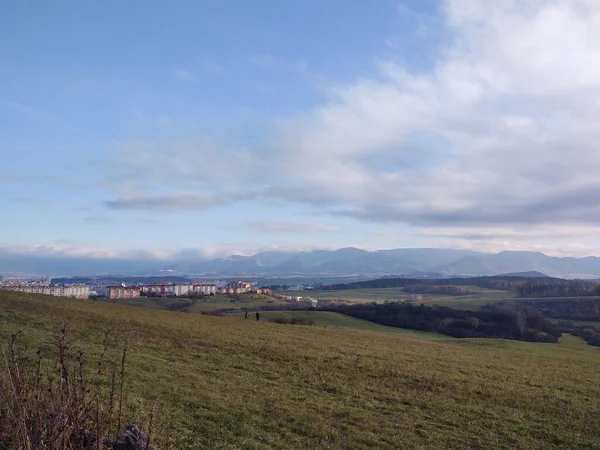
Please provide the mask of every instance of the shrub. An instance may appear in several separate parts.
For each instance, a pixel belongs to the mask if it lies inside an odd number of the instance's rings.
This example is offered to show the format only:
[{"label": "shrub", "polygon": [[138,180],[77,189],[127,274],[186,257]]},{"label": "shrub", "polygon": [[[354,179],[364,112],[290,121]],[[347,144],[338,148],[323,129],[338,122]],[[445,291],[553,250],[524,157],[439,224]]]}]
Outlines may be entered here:
[{"label": "shrub", "polygon": [[199,312],[202,315],[212,316],[216,316],[220,317],[224,316],[224,312],[220,311],[209,311],[203,310]]},{"label": "shrub", "polygon": [[301,317],[287,317],[284,316],[280,317],[276,317],[271,319],[270,321],[276,323],[280,324],[301,325],[311,326],[315,324],[312,320]]},{"label": "shrub", "polygon": [[[115,437],[123,425],[125,368],[128,349],[127,343],[120,348],[118,357],[111,366],[105,366],[104,362],[109,344],[109,332],[106,333],[102,354],[96,372],[97,378],[93,383],[88,377],[83,351],[72,347],[64,326],[46,351],[39,349],[33,357],[26,349],[18,345],[18,334],[13,334],[0,359],[0,448],[17,449],[93,449],[116,448],[128,441],[131,449],[151,448],[149,440],[136,426],[128,426],[124,441]],[[108,382],[102,384],[103,375]]]}]

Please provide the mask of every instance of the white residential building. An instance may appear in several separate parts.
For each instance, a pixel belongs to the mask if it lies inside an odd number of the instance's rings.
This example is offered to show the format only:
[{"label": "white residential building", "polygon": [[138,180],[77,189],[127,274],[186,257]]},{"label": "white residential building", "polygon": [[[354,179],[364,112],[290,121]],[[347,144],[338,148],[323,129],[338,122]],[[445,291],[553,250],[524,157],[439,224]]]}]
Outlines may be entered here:
[{"label": "white residential building", "polygon": [[217,288],[217,286],[213,284],[195,284],[191,287],[193,288],[193,292],[196,293],[204,295],[212,295],[216,294]]},{"label": "white residential building", "polygon": [[177,296],[182,296],[189,295],[189,294],[191,290],[192,286],[187,284],[178,284],[174,286],[174,294]]},{"label": "white residential building", "polygon": [[8,290],[27,293],[40,294],[65,297],[72,297],[80,299],[88,299],[90,294],[89,286],[85,285],[53,285],[31,284],[5,284],[0,285],[0,289]]}]

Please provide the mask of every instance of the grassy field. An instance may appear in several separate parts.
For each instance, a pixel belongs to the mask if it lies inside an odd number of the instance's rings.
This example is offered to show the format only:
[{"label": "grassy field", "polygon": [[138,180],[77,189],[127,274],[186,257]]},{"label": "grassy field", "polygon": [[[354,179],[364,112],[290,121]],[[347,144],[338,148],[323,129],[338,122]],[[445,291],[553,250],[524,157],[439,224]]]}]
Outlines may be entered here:
[{"label": "grassy field", "polygon": [[381,289],[366,289],[344,290],[325,290],[321,291],[317,290],[297,291],[276,291],[273,293],[279,295],[302,296],[307,296],[315,298],[330,299],[344,299],[348,301],[359,302],[372,302],[370,301],[382,302],[387,300],[396,301],[408,298],[407,294],[403,292],[402,288],[385,288]]},{"label": "grassy field", "polygon": [[587,343],[582,339],[578,337],[567,334],[562,336],[559,340],[559,344],[565,346],[567,346],[579,348],[587,348],[589,347]]},{"label": "grassy field", "polygon": [[126,370],[127,404],[140,406],[128,419],[137,420],[147,416],[148,402],[157,401],[159,428],[155,435],[161,448],[210,449],[380,448],[510,448],[529,449],[600,448],[600,352],[568,337],[558,345],[492,340],[424,340],[393,333],[333,327],[283,325],[234,317],[214,317],[111,304],[0,292],[0,337],[3,342],[16,330],[32,350],[50,340],[60,325],[67,323],[73,340],[84,349],[84,356],[93,367],[106,329],[111,328],[117,335],[129,337],[131,347]]},{"label": "grassy field", "polygon": [[[312,321],[316,326],[339,327],[357,330],[362,330],[385,333],[393,333],[418,339],[432,340],[449,339],[454,339],[451,337],[439,334],[385,326],[334,312],[320,311],[266,311],[261,313],[261,319],[269,321],[276,318],[285,317],[300,317]],[[238,319],[244,316],[243,312],[227,315]],[[252,315],[250,319],[255,319]]]},{"label": "grassy field", "polygon": [[[146,297],[131,299],[117,299],[116,304],[135,306],[140,306],[158,309],[167,309],[174,304],[183,304],[188,303],[189,306],[185,308],[187,312],[199,313],[202,311],[214,311],[226,309],[247,309],[251,310],[257,307],[286,305],[287,303],[274,297],[258,294],[247,294],[234,296],[222,295],[221,294],[194,301],[187,298],[168,298]],[[113,303],[112,300],[100,300]]]},{"label": "grassy field", "polygon": [[[274,292],[279,295],[306,296],[322,299],[343,299],[355,303],[366,302],[403,301],[409,299],[411,294],[404,292],[402,288],[382,288],[378,289],[333,290],[283,291]],[[469,309],[478,308],[485,304],[503,300],[509,300],[514,299],[516,293],[509,291],[495,290],[476,287],[472,287],[473,294],[462,296],[454,296],[430,294],[423,294],[430,299],[424,302],[427,304],[444,304],[442,305],[463,309]]]}]

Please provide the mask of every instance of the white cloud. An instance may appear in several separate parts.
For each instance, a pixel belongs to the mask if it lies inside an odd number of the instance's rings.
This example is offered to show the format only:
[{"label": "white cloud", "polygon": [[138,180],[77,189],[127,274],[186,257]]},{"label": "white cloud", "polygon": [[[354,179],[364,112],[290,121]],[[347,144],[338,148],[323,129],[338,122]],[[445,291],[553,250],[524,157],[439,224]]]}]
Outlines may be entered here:
[{"label": "white cloud", "polygon": [[504,251],[520,251],[541,252],[549,256],[562,257],[579,257],[596,256],[600,254],[600,247],[578,243],[562,243],[558,244],[546,243],[535,243],[498,239],[493,238],[485,241],[459,240],[444,240],[437,242],[437,246],[441,248],[446,248],[470,250],[486,253],[498,253]]},{"label": "white cloud", "polygon": [[54,245],[32,244],[0,244],[0,253],[8,253],[22,255],[29,255],[41,257],[76,257],[103,258],[110,259],[123,257],[123,252],[113,249],[98,247],[87,247],[76,244],[58,244]]},{"label": "white cloud", "polygon": [[114,209],[140,209],[161,211],[194,209],[199,210],[228,204],[236,200],[234,199],[216,195],[198,194],[166,194],[164,195],[134,195],[121,197],[106,202],[107,206]]},{"label": "white cloud", "polygon": [[120,180],[124,174],[131,180],[151,180],[156,183],[179,186],[214,186],[220,183],[231,185],[232,180],[238,183],[252,181],[272,167],[268,160],[264,161],[259,153],[248,148],[240,146],[226,146],[209,138],[199,140],[156,142],[140,140],[130,140],[121,143],[115,157],[117,164],[114,166]]},{"label": "white cloud", "polygon": [[318,224],[299,223],[282,220],[273,220],[265,219],[258,221],[251,221],[247,223],[248,227],[256,231],[268,233],[306,233],[310,234],[315,233],[334,233],[339,231],[339,228],[333,226]]},{"label": "white cloud", "polygon": [[247,256],[266,251],[299,251],[322,250],[333,250],[339,247],[331,245],[298,245],[284,242],[267,245],[261,245],[236,242],[228,242],[216,243],[201,247],[188,247],[184,248],[176,247],[149,249],[115,249],[104,247],[95,247],[87,246],[81,243],[73,242],[74,243],[46,244],[0,244],[0,257],[4,255],[17,255],[41,258],[60,258],[64,259],[75,258],[95,260],[177,261],[210,259],[236,255]]},{"label": "white cloud", "polygon": [[[364,221],[405,223],[417,227],[450,229],[474,242],[514,233],[521,239],[535,239],[536,227],[543,227],[548,239],[558,239],[582,229],[588,237],[595,234],[593,227],[600,219],[600,147],[600,126],[600,7],[593,0],[447,0],[443,5],[442,24],[447,31],[446,44],[430,69],[416,73],[392,59],[376,61],[380,76],[331,87],[328,101],[304,115],[280,120],[275,133],[258,148],[231,148],[208,142],[162,145],[147,143],[130,145],[123,157],[129,167],[145,169],[160,182],[185,193],[187,189],[207,189],[198,179],[199,164],[212,168],[205,176],[215,191],[232,188],[248,191],[257,198],[307,204],[319,212],[350,216]],[[266,55],[253,56],[250,61],[261,68],[305,70],[305,64]],[[483,228],[488,235],[480,236]]]},{"label": "white cloud", "polygon": [[[303,119],[287,122],[280,137],[283,148],[289,148],[287,166],[301,168],[296,198],[309,202],[313,191],[337,205],[336,212],[368,220],[405,222],[417,225],[457,225],[580,222],[592,223],[600,219],[600,184],[594,180],[600,166],[597,144],[600,132],[596,124],[600,106],[600,12],[581,1],[495,2],[468,0],[446,3],[447,18],[454,34],[444,56],[430,73],[414,75],[392,62],[379,62],[383,81],[363,80],[336,89],[330,102]],[[415,135],[431,145],[425,155],[414,146]],[[378,168],[368,164],[377,158],[384,162]]]},{"label": "white cloud", "polygon": [[173,69],[171,73],[174,78],[178,80],[188,82],[195,81],[197,77],[198,76],[194,73],[186,69],[182,68],[175,68],[177,69]]},{"label": "white cloud", "polygon": [[424,228],[417,232],[419,236],[424,237],[471,240],[476,241],[484,241],[492,239],[503,239],[525,241],[541,241],[571,239],[575,236],[589,236],[600,235],[600,226],[574,225],[555,225],[547,224],[537,225],[538,224],[518,227],[487,227],[439,228],[440,227]]}]

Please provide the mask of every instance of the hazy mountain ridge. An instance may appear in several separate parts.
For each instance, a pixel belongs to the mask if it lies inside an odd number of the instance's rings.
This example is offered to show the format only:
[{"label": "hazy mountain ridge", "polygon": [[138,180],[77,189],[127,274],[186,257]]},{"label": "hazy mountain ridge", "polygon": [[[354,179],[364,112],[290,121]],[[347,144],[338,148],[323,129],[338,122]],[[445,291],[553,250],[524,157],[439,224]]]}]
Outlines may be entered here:
[{"label": "hazy mountain ridge", "polygon": [[349,247],[333,251],[325,250],[286,252],[264,252],[249,256],[236,255],[210,260],[171,261],[142,259],[120,260],[81,258],[57,258],[0,253],[0,274],[10,272],[23,272],[50,275],[89,275],[100,274],[145,275],[170,273],[175,274],[227,276],[250,274],[265,275],[336,275],[359,274],[377,276],[418,274],[419,278],[437,278],[447,276],[475,276],[514,273],[539,272],[549,276],[580,278],[596,278],[600,276],[600,257],[575,258],[571,257],[552,257],[539,252],[509,251],[492,254],[456,249],[414,248],[368,251]]},{"label": "hazy mountain ridge", "polygon": [[277,274],[335,274],[368,273],[379,274],[391,273],[400,274],[424,271],[436,262],[451,263],[466,255],[474,254],[474,252],[450,249],[404,249],[369,251],[353,248],[344,248],[334,251],[326,251],[322,250],[306,252],[285,253],[290,256],[287,260],[270,265],[264,264],[259,265],[257,261],[264,260],[261,253],[247,257],[238,257],[234,260],[228,258],[224,258],[187,265],[184,270],[192,273],[196,272],[222,274],[254,273]]},{"label": "hazy mountain ridge", "polygon": [[436,266],[435,270],[446,274],[467,275],[493,275],[497,274],[536,271],[552,276],[573,277],[590,277],[597,276],[600,272],[600,258],[596,257],[575,258],[571,257],[552,257],[539,252],[505,251],[497,254],[486,254],[472,255],[448,264]]}]

